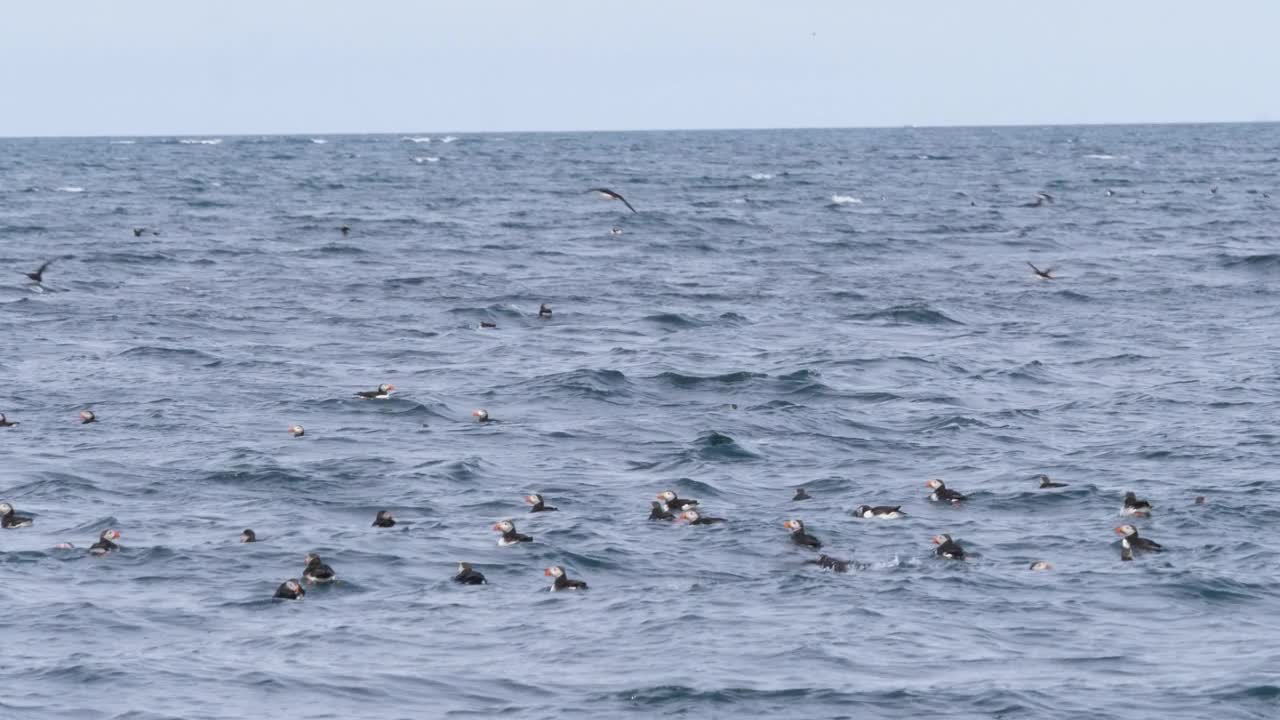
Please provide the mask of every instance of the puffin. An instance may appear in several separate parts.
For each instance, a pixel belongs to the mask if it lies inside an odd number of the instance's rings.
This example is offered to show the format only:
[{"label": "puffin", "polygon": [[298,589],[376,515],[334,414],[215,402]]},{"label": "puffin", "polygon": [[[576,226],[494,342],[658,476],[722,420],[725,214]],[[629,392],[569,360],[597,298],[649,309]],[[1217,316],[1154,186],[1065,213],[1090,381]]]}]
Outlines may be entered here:
[{"label": "puffin", "polygon": [[1139,537],[1137,530],[1131,525],[1126,524],[1115,528],[1116,533],[1122,535],[1121,545],[1123,549],[1131,552],[1161,552],[1164,548],[1158,543],[1146,538]]},{"label": "puffin", "polygon": [[301,437],[305,435],[304,427],[298,424],[293,424],[288,429],[289,433],[294,437]]},{"label": "puffin", "polygon": [[793,543],[807,548],[816,549],[822,547],[822,542],[815,537],[805,532],[805,527],[803,521],[795,519],[784,522],[784,527],[791,531],[791,539]]},{"label": "puffin", "polygon": [[482,329],[495,329],[498,327],[496,323],[491,321],[480,321],[478,326]]},{"label": "puffin", "polygon": [[530,536],[517,532],[513,523],[511,520],[503,520],[493,525],[492,529],[502,533],[502,537],[498,541],[498,546],[506,546],[524,542],[530,542],[534,539]]},{"label": "puffin", "polygon": [[1047,268],[1043,270],[1038,268],[1033,264],[1027,261],[1027,263],[1031,268],[1036,276],[1042,279],[1050,280],[1058,279],[1052,275],[1053,268]]},{"label": "puffin", "polygon": [[545,505],[543,497],[537,493],[525,496],[525,502],[531,505],[530,513],[554,511],[558,511],[557,507]]},{"label": "puffin", "polygon": [[672,510],[684,510],[692,508],[698,504],[697,500],[678,498],[675,492],[670,490],[666,490],[658,494],[657,498],[665,503],[668,508]]},{"label": "puffin", "polygon": [[1047,571],[1053,569],[1053,565],[1047,561],[1036,561],[1030,564],[1029,569],[1033,571]]},{"label": "puffin", "polygon": [[297,579],[289,579],[280,585],[275,592],[272,599],[281,599],[294,600],[301,599],[305,594],[305,590]]},{"label": "puffin", "polygon": [[384,510],[377,512],[376,516],[371,526],[384,528],[393,527],[396,523],[396,522],[390,511]]},{"label": "puffin", "polygon": [[1149,516],[1152,506],[1147,500],[1137,499],[1134,492],[1130,491],[1125,494],[1122,510],[1122,515],[1133,515],[1143,517]]},{"label": "puffin", "polygon": [[938,546],[935,551],[936,555],[943,558],[950,559],[961,560],[965,559],[966,554],[962,547],[952,539],[950,535],[946,534],[940,534],[932,538],[933,543]]},{"label": "puffin", "polygon": [[101,533],[97,542],[90,546],[89,551],[91,554],[100,556],[119,549],[119,545],[112,541],[120,539],[121,535],[119,532],[113,529],[107,529]]},{"label": "puffin", "polygon": [[683,512],[678,518],[687,521],[691,525],[709,525],[728,522],[725,519],[716,517],[702,516],[695,510],[690,509]]},{"label": "puffin", "polygon": [[588,191],[597,193],[605,199],[620,201],[634,213],[638,212],[623,196],[616,192],[606,188],[594,188]]},{"label": "puffin", "polygon": [[305,558],[305,565],[303,573],[303,579],[312,583],[326,583],[336,580],[336,575],[334,571],[328,564],[324,563],[318,555],[314,553],[308,553]]},{"label": "puffin", "polygon": [[252,543],[257,541],[256,534],[252,529],[245,528],[240,537],[240,543]]},{"label": "puffin", "polygon": [[24,275],[36,284],[42,284],[43,275],[45,271],[54,260],[45,261],[36,271],[24,273]]},{"label": "puffin", "polygon": [[32,518],[16,515],[13,506],[6,502],[0,502],[0,528],[9,529],[14,529],[30,527],[34,524]]},{"label": "puffin", "polygon": [[387,399],[394,390],[396,389],[394,385],[384,383],[379,385],[376,390],[368,391],[359,391],[353,395],[362,399]]},{"label": "puffin", "polygon": [[1069,485],[1068,483],[1057,482],[1050,480],[1049,475],[1041,474],[1037,476],[1039,483],[1039,489],[1044,489],[1065,487]]},{"label": "puffin", "polygon": [[859,518],[875,518],[894,519],[905,517],[905,513],[901,512],[900,506],[875,506],[861,505],[852,513]]},{"label": "puffin", "polygon": [[97,422],[96,414],[91,410],[83,410],[78,414],[82,424],[88,424]]},{"label": "puffin", "polygon": [[811,499],[811,497],[807,492],[805,488],[801,487],[796,488],[792,501],[800,501],[804,500]]},{"label": "puffin", "polygon": [[453,577],[453,581],[461,584],[470,585],[476,585],[487,584],[487,581],[482,573],[473,569],[472,565],[467,562],[458,562],[458,573]]},{"label": "puffin", "polygon": [[675,520],[675,515],[669,511],[667,507],[662,503],[658,501],[652,501],[650,514],[648,518],[650,521],[659,520],[663,520],[670,521]]},{"label": "puffin", "polygon": [[849,568],[849,561],[834,558],[824,554],[819,554],[821,555],[816,559],[805,560],[805,564],[814,564],[823,569],[829,569],[837,573],[847,573]]},{"label": "puffin", "polygon": [[483,424],[491,422],[497,422],[496,420],[491,418],[487,410],[483,409],[478,409],[473,411],[472,416],[476,418],[478,423]]},{"label": "puffin", "polygon": [[1035,194],[1037,199],[1033,202],[1023,204],[1022,207],[1040,207],[1046,204],[1051,204],[1054,202],[1054,198],[1048,193],[1042,191]]},{"label": "puffin", "polygon": [[345,237],[349,235],[351,228],[347,225],[341,225],[339,228],[341,234]]},{"label": "puffin", "polygon": [[623,234],[622,228],[615,226],[610,229],[611,235],[617,236]]},{"label": "puffin", "polygon": [[0,412],[0,427],[13,427],[21,424],[17,422],[8,421],[6,415]]},{"label": "puffin", "polygon": [[538,318],[548,318],[552,317],[553,313],[552,308],[546,303],[541,303],[538,312]]},{"label": "puffin", "polygon": [[568,578],[562,566],[553,566],[545,569],[544,575],[554,578],[550,591],[555,592],[563,590],[586,590],[588,586],[586,582]]},{"label": "puffin", "polygon": [[960,492],[947,488],[942,480],[938,479],[931,479],[925,483],[926,487],[932,488],[933,492],[929,496],[930,500],[936,502],[950,502],[954,504],[964,501],[968,498]]}]

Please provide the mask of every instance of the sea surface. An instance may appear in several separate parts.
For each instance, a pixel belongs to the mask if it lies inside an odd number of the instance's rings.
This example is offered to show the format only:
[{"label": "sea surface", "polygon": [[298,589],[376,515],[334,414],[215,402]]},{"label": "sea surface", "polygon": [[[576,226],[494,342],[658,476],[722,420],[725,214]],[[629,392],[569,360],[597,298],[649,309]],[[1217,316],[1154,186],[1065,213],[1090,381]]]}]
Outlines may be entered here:
[{"label": "sea surface", "polygon": [[[0,411],[21,425],[0,429],[0,494],[35,526],[0,532],[0,717],[18,720],[511,717],[526,718],[1280,718],[1280,434],[1280,125],[1177,126],[0,140]],[[666,488],[698,500],[715,527],[648,521],[649,503]],[[271,596],[316,551],[340,577],[292,603]],[[830,555],[855,563],[846,575],[817,568],[782,526],[799,517]],[[1127,521],[1167,550],[1123,563],[1115,527]],[[951,533],[972,555],[963,563],[934,557],[932,535]],[[850,512],[861,503],[901,505],[906,519],[859,521]],[[589,583],[586,592],[546,593],[552,564]],[[492,524],[510,517],[534,542],[499,548]],[[959,507],[928,502],[930,477],[971,496]],[[122,551],[96,559],[86,549],[106,527],[120,530]],[[466,588],[450,581],[459,560],[471,561],[491,584]],[[1127,489],[1155,505],[1149,520],[1119,514]],[[521,496],[536,491],[560,511],[531,515]],[[398,389],[384,402],[352,397],[385,381]],[[639,213],[587,191],[602,185],[623,194]],[[53,257],[41,287],[21,276]],[[370,526],[382,508],[400,520],[389,530]],[[1069,486],[1037,490],[1041,472]],[[475,422],[478,407],[500,422]]]}]

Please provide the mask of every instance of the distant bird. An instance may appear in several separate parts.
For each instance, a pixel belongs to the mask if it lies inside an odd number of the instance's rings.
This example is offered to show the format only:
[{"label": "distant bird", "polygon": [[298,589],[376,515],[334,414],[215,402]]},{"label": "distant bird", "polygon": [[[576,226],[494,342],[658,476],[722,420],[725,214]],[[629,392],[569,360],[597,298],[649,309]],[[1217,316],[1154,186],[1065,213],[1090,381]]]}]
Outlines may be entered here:
[{"label": "distant bird", "polygon": [[[136,227],[132,229],[132,230],[135,237],[140,237],[143,235],[148,233],[148,228],[142,227]],[[159,236],[161,232],[153,230],[149,230],[150,234],[153,236]]]},{"label": "distant bird", "polygon": [[461,584],[472,585],[476,585],[487,584],[487,581],[482,573],[473,569],[472,565],[467,562],[458,562],[458,573],[453,577],[453,581]]},{"label": "distant bird", "polygon": [[619,227],[615,226],[611,228],[611,235],[617,236],[623,234],[623,230]]},{"label": "distant bird", "polygon": [[960,560],[965,559],[966,554],[962,547],[952,539],[950,535],[946,534],[941,534],[933,537],[932,542],[938,546],[935,551],[938,556],[947,559],[956,559]]},{"label": "distant bird", "polygon": [[8,421],[6,415],[0,412],[0,427],[13,427],[21,424],[17,422]]},{"label": "distant bird", "polygon": [[354,396],[364,399],[387,399],[394,390],[396,389],[394,385],[384,383],[379,385],[376,390],[368,391],[361,391],[354,394]]},{"label": "distant bird", "polygon": [[679,498],[674,491],[667,490],[658,494],[657,497],[660,501],[664,502],[669,509],[674,510],[681,510],[690,509],[699,504],[697,500]]},{"label": "distant bird", "polygon": [[955,504],[967,500],[967,496],[955,490],[947,488],[942,480],[938,479],[931,479],[924,484],[934,490],[929,496],[930,500],[936,502],[949,502]]},{"label": "distant bird", "polygon": [[597,193],[606,199],[620,201],[634,213],[638,212],[625,198],[616,192],[613,191],[606,188],[594,188],[588,191]]},{"label": "distant bird", "polygon": [[900,506],[874,506],[862,505],[855,509],[853,514],[859,518],[872,518],[895,519],[905,517],[905,513],[901,512]]},{"label": "distant bird", "polygon": [[1144,517],[1148,516],[1153,508],[1149,502],[1141,499],[1137,499],[1134,492],[1130,491],[1125,494],[1122,510],[1122,515],[1132,515]]},{"label": "distant bird", "polygon": [[568,578],[563,567],[559,566],[545,568],[544,575],[549,576],[554,578],[550,591],[555,592],[565,590],[587,590],[587,583],[583,581]]},{"label": "distant bird", "polygon": [[51,259],[43,263],[38,269],[33,272],[24,273],[24,275],[37,284],[41,284],[45,270],[55,261]]},{"label": "distant bird", "polygon": [[289,579],[278,587],[272,599],[281,599],[294,600],[301,599],[305,594],[305,590],[297,579]]},{"label": "distant bird", "polygon": [[814,564],[825,569],[830,569],[834,572],[839,573],[847,573],[849,568],[849,561],[834,558],[822,553],[818,558],[814,559],[806,560],[804,564]]},{"label": "distant bird", "polygon": [[390,511],[382,510],[377,513],[371,526],[384,528],[393,527],[396,523],[395,519]]},{"label": "distant bird", "polygon": [[1148,552],[1161,552],[1164,548],[1158,543],[1149,539],[1139,537],[1136,529],[1132,526],[1127,524],[1115,528],[1115,532],[1123,536],[1121,541],[1123,550],[1127,550],[1131,553],[1135,551]]},{"label": "distant bird", "polygon": [[678,519],[685,520],[691,525],[708,525],[728,522],[724,518],[720,518],[707,516],[702,516],[698,511],[690,509],[683,512]]},{"label": "distant bird", "polygon": [[476,418],[478,423],[482,424],[491,422],[495,422],[497,421],[491,418],[488,411],[484,409],[478,409],[473,411],[472,416]]},{"label": "distant bird", "polygon": [[651,502],[651,511],[648,518],[650,521],[657,520],[664,520],[671,521],[675,520],[675,515],[668,509],[666,505],[658,501]]},{"label": "distant bird", "polygon": [[34,524],[32,518],[23,516],[16,515],[15,510],[12,505],[6,502],[0,502],[0,528],[9,529],[14,529],[30,527]]},{"label": "distant bird", "polygon": [[336,574],[330,566],[322,561],[320,557],[314,553],[308,553],[305,558],[305,565],[303,575],[303,579],[309,582],[316,583],[326,583],[336,580]]},{"label": "distant bird", "polygon": [[121,535],[119,532],[113,529],[107,529],[101,533],[97,542],[90,546],[89,551],[91,554],[100,556],[119,549],[119,545],[112,541],[120,539]]},{"label": "distant bird", "polygon": [[1218,186],[1215,185],[1210,188],[1210,193],[1213,194],[1217,194],[1218,190]]},{"label": "distant bird", "polygon": [[803,487],[799,487],[801,488],[796,488],[792,501],[799,501],[804,500],[811,499],[811,497]]},{"label": "distant bird", "polygon": [[803,521],[795,519],[784,522],[784,527],[791,531],[791,539],[793,543],[812,549],[816,549],[822,547],[822,542],[815,537],[805,532],[805,527]]},{"label": "distant bird", "polygon": [[1036,194],[1036,200],[1033,202],[1024,204],[1023,207],[1039,207],[1048,204],[1054,203],[1054,198],[1049,194],[1043,191]]},{"label": "distant bird", "polygon": [[1048,268],[1044,270],[1037,268],[1034,264],[1027,262],[1028,265],[1032,268],[1035,275],[1043,279],[1051,280],[1058,279],[1051,275],[1053,268]]},{"label": "distant bird", "polygon": [[242,533],[240,537],[240,543],[251,543],[257,541],[256,534],[252,529],[246,529]]},{"label": "distant bird", "polygon": [[91,410],[83,410],[78,414],[82,424],[88,424],[97,422],[96,414]]},{"label": "distant bird", "polygon": [[1105,191],[1105,196],[1107,197],[1111,197],[1115,195],[1114,191],[1110,189],[1109,189]]},{"label": "distant bird", "polygon": [[1053,565],[1046,561],[1036,561],[1031,564],[1029,569],[1033,571],[1047,571],[1053,569]]},{"label": "distant bird", "polygon": [[[1208,499],[1204,496],[1197,496],[1194,501],[1194,504],[1199,505],[1204,505]],[[0,419],[4,416],[0,415]]]},{"label": "distant bird", "polygon": [[348,225],[343,225],[338,228],[344,237],[349,235],[351,229]]},{"label": "distant bird", "polygon": [[550,306],[546,303],[542,303],[539,308],[538,315],[541,318],[549,318],[552,316],[553,312]]},{"label": "distant bird", "polygon": [[495,329],[499,326],[494,322],[488,321],[480,321],[479,327],[483,329]]},{"label": "distant bird", "polygon": [[295,437],[301,437],[305,435],[304,427],[298,424],[294,424],[289,427],[288,430],[291,435]]},{"label": "distant bird", "polygon": [[1055,482],[1050,480],[1049,476],[1043,474],[1037,475],[1039,482],[1039,488],[1042,489],[1066,487],[1068,483]]},{"label": "distant bird", "polygon": [[531,513],[554,511],[559,511],[556,507],[545,505],[543,497],[537,493],[525,496],[525,502],[532,506],[530,510]]}]

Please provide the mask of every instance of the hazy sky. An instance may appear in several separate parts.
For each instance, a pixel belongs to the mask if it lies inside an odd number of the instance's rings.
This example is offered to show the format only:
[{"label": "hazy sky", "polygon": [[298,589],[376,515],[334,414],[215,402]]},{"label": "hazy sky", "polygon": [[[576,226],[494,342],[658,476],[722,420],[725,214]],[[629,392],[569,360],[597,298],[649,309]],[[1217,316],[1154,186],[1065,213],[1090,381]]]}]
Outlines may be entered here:
[{"label": "hazy sky", "polygon": [[1273,0],[1007,0],[592,0],[473,0],[442,2],[402,0],[3,0],[0,11],[0,135],[189,134],[618,129],[1280,120],[1280,3]]}]

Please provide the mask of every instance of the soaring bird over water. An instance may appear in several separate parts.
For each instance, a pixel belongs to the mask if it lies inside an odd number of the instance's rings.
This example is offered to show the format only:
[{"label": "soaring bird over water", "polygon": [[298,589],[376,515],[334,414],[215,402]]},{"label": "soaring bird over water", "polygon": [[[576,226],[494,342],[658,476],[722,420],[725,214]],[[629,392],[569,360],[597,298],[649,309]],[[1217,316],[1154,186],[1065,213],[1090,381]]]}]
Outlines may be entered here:
[{"label": "soaring bird over water", "polygon": [[1035,275],[1043,279],[1051,280],[1058,279],[1052,276],[1053,268],[1047,268],[1043,270],[1037,268],[1034,264],[1027,262],[1033,271]]},{"label": "soaring bird over water", "polygon": [[594,188],[589,191],[597,193],[606,199],[620,201],[634,213],[638,212],[625,198],[616,192],[605,188]]},{"label": "soaring bird over water", "polygon": [[38,284],[42,283],[43,275],[45,271],[51,264],[53,260],[45,261],[36,271],[24,273],[27,277],[35,283]]}]

